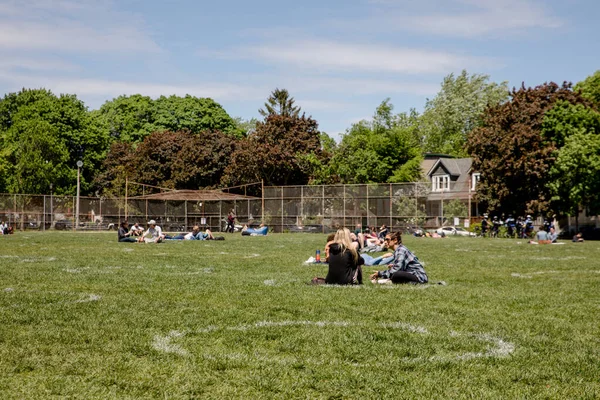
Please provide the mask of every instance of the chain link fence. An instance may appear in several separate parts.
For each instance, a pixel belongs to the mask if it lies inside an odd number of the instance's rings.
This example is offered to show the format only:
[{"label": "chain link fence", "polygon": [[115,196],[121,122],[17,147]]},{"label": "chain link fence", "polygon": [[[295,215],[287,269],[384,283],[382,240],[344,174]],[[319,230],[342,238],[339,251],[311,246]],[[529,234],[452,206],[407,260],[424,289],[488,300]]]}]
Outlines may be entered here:
[{"label": "chain link fence", "polygon": [[0,219],[19,230],[33,229],[38,230],[116,230],[120,221],[126,218],[132,224],[136,222],[145,225],[148,220],[153,219],[166,231],[171,232],[189,231],[195,224],[216,231],[225,230],[225,222],[228,212],[233,210],[241,223],[260,224],[262,206],[261,199],[216,201],[180,201],[148,200],[117,198],[103,198],[79,197],[79,224],[76,223],[77,197],[71,196],[0,194]]},{"label": "chain link fence", "polygon": [[166,231],[175,232],[187,231],[196,224],[215,231],[224,231],[227,213],[233,209],[240,224],[259,225],[262,221],[275,232],[329,232],[341,227],[353,228],[358,225],[365,227],[379,227],[386,224],[391,229],[409,230],[419,228],[434,228],[446,223],[454,225],[457,217],[461,223],[470,216],[467,201],[456,196],[432,193],[430,181],[417,183],[264,187],[262,198],[235,200],[186,201],[109,198],[80,197],[79,226],[75,226],[76,196],[69,196],[0,194],[0,218],[17,229],[98,230],[116,229],[118,223],[126,217],[130,223],[139,222],[143,225],[152,218]]}]

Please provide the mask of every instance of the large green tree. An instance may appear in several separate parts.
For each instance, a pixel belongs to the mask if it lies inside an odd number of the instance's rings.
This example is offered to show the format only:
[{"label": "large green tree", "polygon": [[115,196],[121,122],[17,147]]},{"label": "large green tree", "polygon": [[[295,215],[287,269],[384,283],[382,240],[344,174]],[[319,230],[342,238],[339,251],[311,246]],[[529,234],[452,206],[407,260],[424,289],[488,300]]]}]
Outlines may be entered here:
[{"label": "large green tree", "polygon": [[582,96],[593,102],[596,108],[600,109],[600,69],[593,74],[575,85],[574,89],[581,92]]},{"label": "large green tree", "polygon": [[466,157],[468,153],[465,148],[468,134],[475,128],[481,126],[483,114],[487,107],[495,106],[508,100],[509,90],[506,82],[499,83],[489,82],[489,75],[477,74],[469,74],[464,69],[458,77],[452,74],[445,77],[440,90],[434,98],[427,101],[420,123],[423,137],[423,146],[425,151],[429,152],[450,154],[459,157]]},{"label": "large green tree", "polygon": [[556,161],[553,165],[550,174],[553,179],[548,184],[555,203],[559,204],[563,213],[576,217],[576,222],[580,211],[584,210],[590,215],[600,215],[600,134],[586,132],[582,130],[567,137],[564,145],[557,153]]},{"label": "large green tree", "polygon": [[[73,95],[63,95],[57,96],[45,89],[24,89],[20,92],[7,94],[0,102],[0,147],[2,152],[0,172],[0,190],[14,192],[47,193],[51,183],[56,193],[73,194],[76,189],[76,164],[79,160],[83,161],[81,185],[82,193],[89,193],[93,190],[92,181],[106,153],[109,141],[107,133],[97,128],[91,121],[90,116],[84,104]],[[45,176],[45,180],[37,184],[29,183],[33,178]]]},{"label": "large green tree", "polygon": [[195,134],[208,130],[215,130],[241,137],[243,133],[238,127],[235,120],[229,116],[223,107],[210,98],[199,98],[188,95],[184,97],[176,96],[162,96],[155,100],[138,94],[130,96],[121,96],[102,105],[100,109],[92,113],[98,127],[108,133],[113,140],[138,143],[153,132],[169,130],[173,132],[187,130]]},{"label": "large green tree", "polygon": [[567,103],[572,105],[587,104],[586,100],[572,90],[571,85],[566,83],[561,86],[554,83],[548,83],[532,88],[527,88],[523,85],[520,89],[513,89],[510,101],[489,108],[484,115],[482,126],[473,130],[469,136],[467,149],[473,158],[473,170],[481,172],[481,180],[478,185],[477,194],[479,201],[489,206],[490,210],[515,214],[545,212],[551,208],[551,193],[548,185],[550,178],[549,171],[555,160],[560,134],[550,135],[547,129],[545,134],[544,125],[548,129],[548,122],[543,120],[545,116],[555,105]]},{"label": "large green tree", "polygon": [[393,106],[388,98],[378,106],[372,121],[361,121],[354,124],[344,135],[331,160],[332,170],[342,183],[364,183],[414,181],[420,178],[420,168],[413,168],[418,161],[412,162],[409,168],[402,169],[402,166],[412,160],[420,159],[421,150],[418,145],[418,130],[417,126],[418,118],[415,114],[411,116],[406,114],[393,115]]},{"label": "large green tree", "polygon": [[598,144],[600,136],[600,113],[593,108],[582,104],[573,104],[563,101],[559,101],[545,114],[542,126],[543,135],[545,140],[550,142],[557,148],[553,155],[556,160],[551,167],[549,174],[549,187],[552,195],[551,207],[556,213],[564,215],[578,216],[580,210],[585,210],[589,213],[600,213],[598,205],[600,201],[598,196],[600,185],[598,170],[598,159],[600,155]]}]

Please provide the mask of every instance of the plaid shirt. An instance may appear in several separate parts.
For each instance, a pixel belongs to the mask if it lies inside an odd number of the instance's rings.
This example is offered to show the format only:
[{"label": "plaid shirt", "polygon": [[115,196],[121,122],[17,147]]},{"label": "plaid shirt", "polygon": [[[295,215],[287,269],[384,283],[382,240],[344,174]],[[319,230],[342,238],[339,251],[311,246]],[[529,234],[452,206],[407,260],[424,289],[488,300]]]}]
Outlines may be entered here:
[{"label": "plaid shirt", "polygon": [[422,265],[414,254],[403,245],[399,243],[394,253],[394,259],[388,270],[378,272],[378,277],[389,279],[396,271],[404,271],[415,275],[421,283],[428,283],[428,278]]}]

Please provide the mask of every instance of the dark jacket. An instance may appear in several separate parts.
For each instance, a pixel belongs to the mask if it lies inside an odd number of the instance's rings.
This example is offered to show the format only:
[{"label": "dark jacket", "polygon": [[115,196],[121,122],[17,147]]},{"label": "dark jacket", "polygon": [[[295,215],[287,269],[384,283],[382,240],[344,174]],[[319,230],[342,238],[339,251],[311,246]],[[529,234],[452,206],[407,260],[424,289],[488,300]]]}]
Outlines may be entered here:
[{"label": "dark jacket", "polygon": [[123,239],[127,238],[126,234],[128,233],[128,230],[122,226],[120,226],[118,230],[118,240],[120,241]]},{"label": "dark jacket", "polygon": [[[342,254],[340,245],[336,243],[329,246],[329,269],[326,278],[326,283],[343,285],[357,283],[362,284],[362,271],[359,266],[364,264],[362,257],[358,257],[357,262],[355,262],[351,251],[347,248]],[[357,282],[352,282],[356,273],[357,275]]]}]

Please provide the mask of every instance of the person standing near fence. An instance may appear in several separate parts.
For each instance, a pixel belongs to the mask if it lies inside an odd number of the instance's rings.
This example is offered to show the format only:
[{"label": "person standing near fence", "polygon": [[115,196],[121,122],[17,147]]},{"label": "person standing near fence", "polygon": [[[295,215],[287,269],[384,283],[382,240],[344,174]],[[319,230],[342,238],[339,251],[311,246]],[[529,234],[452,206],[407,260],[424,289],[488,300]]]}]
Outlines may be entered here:
[{"label": "person standing near fence", "polygon": [[227,221],[227,225],[226,232],[234,233],[235,216],[233,212],[233,210],[231,210],[228,214]]}]

